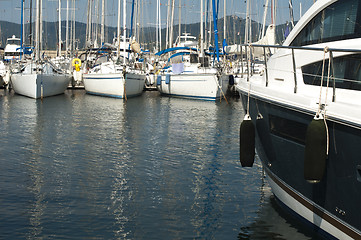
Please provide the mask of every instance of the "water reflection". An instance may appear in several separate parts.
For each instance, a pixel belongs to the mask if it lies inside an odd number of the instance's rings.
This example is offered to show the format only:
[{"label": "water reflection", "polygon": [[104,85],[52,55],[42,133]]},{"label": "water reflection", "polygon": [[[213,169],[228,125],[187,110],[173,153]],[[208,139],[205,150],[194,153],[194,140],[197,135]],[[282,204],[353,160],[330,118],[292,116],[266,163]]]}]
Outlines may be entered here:
[{"label": "water reflection", "polygon": [[[68,91],[63,95],[44,99],[43,102],[12,94],[0,94],[0,130],[2,134],[0,145],[2,173],[0,177],[0,206],[2,210],[0,217],[0,238],[10,239],[14,238],[103,239],[193,239],[256,238],[260,236],[280,236],[277,227],[270,227],[268,211],[273,208],[268,199],[267,184],[263,182],[261,165],[258,159],[252,169],[241,169],[239,161],[238,137],[240,120],[243,113],[241,103],[236,101],[217,103],[162,97],[156,92],[147,92],[140,97],[124,100],[87,95],[84,91]],[[262,223],[268,233],[263,235]]]},{"label": "water reflection", "polygon": [[[1,162],[5,168],[3,174],[11,174],[9,177],[13,178],[14,183],[16,178],[24,179],[24,185],[18,186],[10,185],[5,187],[4,191],[8,191],[13,193],[15,198],[20,198],[24,203],[24,213],[17,215],[13,214],[14,219],[19,223],[24,223],[28,222],[29,230],[25,232],[26,237],[30,239],[36,238],[42,235],[43,231],[42,220],[43,214],[46,207],[45,194],[41,191],[44,184],[44,176],[41,157],[42,155],[42,141],[41,137],[42,129],[42,120],[41,107],[38,101],[25,97],[9,94],[5,94],[2,100],[2,130],[5,138],[14,144],[12,149],[16,151],[18,162],[14,165],[9,162]],[[18,115],[14,115],[14,111],[23,113],[20,119]],[[4,149],[3,154],[10,149]],[[15,201],[11,204],[16,207]]]},{"label": "water reflection", "polygon": [[250,239],[254,240],[273,239],[286,240],[291,239],[298,240],[313,239],[311,240],[323,239],[309,228],[300,224],[298,219],[291,215],[280,207],[271,191],[271,189],[265,180],[263,181],[262,188],[262,193],[259,204],[260,208],[257,212],[257,216],[252,223],[246,225],[241,227],[238,239]]}]

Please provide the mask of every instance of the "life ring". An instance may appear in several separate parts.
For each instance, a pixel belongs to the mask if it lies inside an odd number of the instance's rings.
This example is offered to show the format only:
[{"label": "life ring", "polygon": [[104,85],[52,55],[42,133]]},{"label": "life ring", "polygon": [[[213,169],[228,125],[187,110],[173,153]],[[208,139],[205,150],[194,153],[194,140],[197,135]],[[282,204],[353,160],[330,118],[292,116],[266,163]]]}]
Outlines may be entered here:
[{"label": "life ring", "polygon": [[74,66],[76,71],[78,71],[76,72],[80,71],[81,64],[81,60],[78,58],[74,58],[72,61],[72,66]]}]

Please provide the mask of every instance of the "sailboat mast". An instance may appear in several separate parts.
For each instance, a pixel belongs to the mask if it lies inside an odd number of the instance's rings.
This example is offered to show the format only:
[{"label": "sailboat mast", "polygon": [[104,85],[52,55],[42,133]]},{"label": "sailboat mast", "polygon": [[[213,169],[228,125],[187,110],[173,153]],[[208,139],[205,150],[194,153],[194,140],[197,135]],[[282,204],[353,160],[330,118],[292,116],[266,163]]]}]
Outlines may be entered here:
[{"label": "sailboat mast", "polygon": [[166,28],[167,26],[166,33],[166,48],[170,48],[169,37],[169,30],[170,14],[170,0],[168,0],[167,13],[167,23]]},{"label": "sailboat mast", "polygon": [[[43,13],[42,8],[43,4],[43,0],[40,0],[40,25],[39,40],[39,44],[40,42],[39,46],[40,48],[39,47],[39,52],[40,54],[43,49],[43,41],[42,37],[43,29]],[[39,58],[41,57],[39,54]]]},{"label": "sailboat mast", "polygon": [[244,42],[246,45],[249,41],[249,27],[250,29],[249,24],[250,20],[249,18],[250,12],[249,14],[250,8],[249,10],[250,0],[247,0],[246,16],[245,34],[245,38]]},{"label": "sailboat mast", "polygon": [[59,23],[58,29],[59,27],[58,31],[59,33],[58,42],[58,56],[61,56],[61,41],[62,43],[61,38],[61,0],[59,0],[58,3],[58,25]]},{"label": "sailboat mast", "polygon": [[118,11],[117,26],[117,43],[118,45],[117,56],[119,59],[120,51],[120,33],[121,35],[120,26],[120,21],[121,17],[120,19],[121,4],[121,0],[118,0]]},{"label": "sailboat mast", "polygon": [[224,29],[224,39],[226,39],[226,0],[224,0],[224,27],[223,25]]},{"label": "sailboat mast", "polygon": [[157,52],[158,51],[161,49],[158,49],[159,40],[158,29],[158,24],[159,8],[159,0],[157,0],[157,4],[156,15],[156,44],[155,48]]},{"label": "sailboat mast", "polygon": [[274,24],[275,24],[276,20],[276,14],[275,7],[276,9],[275,4],[275,0],[271,0],[271,23]]},{"label": "sailboat mast", "polygon": [[95,19],[94,27],[95,31],[93,31],[93,37],[94,43],[94,47],[99,47],[98,42],[98,38],[99,22],[100,24],[99,17],[99,0],[96,0],[94,7],[94,11]]},{"label": "sailboat mast", "polygon": [[126,62],[126,57],[125,59],[126,53],[126,0],[123,0],[123,39],[124,37],[123,42],[124,40],[123,51],[124,55],[123,56],[123,63],[125,66]]},{"label": "sailboat mast", "polygon": [[29,43],[31,47],[33,45],[32,40],[33,33],[32,32],[32,0],[30,0],[29,8],[30,14],[29,12],[30,18],[29,16],[30,20],[29,33]]},{"label": "sailboat mast", "polygon": [[180,40],[181,34],[181,0],[179,0],[179,14],[178,12],[179,19],[178,34]]},{"label": "sailboat mast", "polygon": [[173,45],[173,33],[174,17],[175,1],[176,0],[172,0],[172,7],[171,20],[170,31],[169,42],[169,46],[172,47]]},{"label": "sailboat mast", "polygon": [[213,10],[214,27],[215,43],[215,49],[217,58],[217,62],[219,62],[219,50],[218,37],[218,33],[217,22],[218,18],[217,13],[216,5],[215,1],[217,0],[212,0]]},{"label": "sailboat mast", "polygon": [[159,12],[159,17],[158,15],[159,23],[158,21],[159,27],[158,31],[159,29],[159,50],[161,50],[162,46],[162,40],[161,25],[161,17],[160,4],[160,0],[158,0]]},{"label": "sailboat mast", "polygon": [[24,33],[24,0],[21,0],[21,29],[20,44],[22,53],[20,55],[20,59],[21,59],[24,52],[23,43],[23,38],[25,34]]},{"label": "sailboat mast", "polygon": [[293,11],[293,7],[292,0],[289,0],[289,5],[290,17],[292,28],[294,28],[294,20]]},{"label": "sailboat mast", "polygon": [[200,8],[201,8],[200,11],[200,55],[198,56],[203,57],[204,55],[204,38],[203,21],[203,13],[204,9],[203,4],[203,0],[199,0],[201,1]]},{"label": "sailboat mast", "polygon": [[207,24],[208,24],[208,16],[209,4],[209,0],[206,0],[206,3],[204,15],[204,26],[205,32],[204,30],[205,34],[204,37],[204,41],[206,45],[206,49],[208,46],[207,47],[208,39],[208,28],[209,28]]},{"label": "sailboat mast", "polygon": [[35,47],[35,59],[38,60],[40,59],[40,33],[39,35],[40,31],[40,12],[41,0],[36,0],[36,23],[35,28],[36,26],[35,33],[35,40],[36,38]]},{"label": "sailboat mast", "polygon": [[266,21],[267,12],[268,10],[269,0],[266,0],[264,10],[263,16],[262,29],[262,33],[260,37],[259,38],[260,40],[263,36],[264,38],[265,33]]},{"label": "sailboat mast", "polygon": [[73,9],[72,12],[72,25],[71,32],[72,36],[71,47],[72,54],[74,53],[75,49],[75,34],[76,30],[75,25],[75,0],[72,0]]},{"label": "sailboat mast", "polygon": [[87,18],[87,22],[86,37],[86,45],[88,48],[91,44],[91,30],[92,26],[90,25],[92,25],[91,21],[93,20],[91,20],[92,16],[91,18],[92,6],[92,1],[94,0],[88,0]]},{"label": "sailboat mast", "polygon": [[[213,17],[209,17],[209,23],[208,30],[209,28],[208,35],[208,43],[207,47],[209,47],[211,45],[212,35],[212,30],[211,32],[212,26],[212,22],[211,18]],[[212,5],[209,5],[209,14],[213,13],[212,12],[212,8],[213,9]],[[208,2],[209,4],[209,0],[207,0]]]},{"label": "sailboat mast", "polygon": [[105,0],[102,0],[102,5],[101,9],[102,7],[101,20],[101,44],[102,46],[105,41]]},{"label": "sailboat mast", "polygon": [[66,26],[65,33],[66,31],[65,47],[65,52],[66,56],[68,54],[69,46],[69,0],[67,0],[66,5],[67,5],[66,10]]}]

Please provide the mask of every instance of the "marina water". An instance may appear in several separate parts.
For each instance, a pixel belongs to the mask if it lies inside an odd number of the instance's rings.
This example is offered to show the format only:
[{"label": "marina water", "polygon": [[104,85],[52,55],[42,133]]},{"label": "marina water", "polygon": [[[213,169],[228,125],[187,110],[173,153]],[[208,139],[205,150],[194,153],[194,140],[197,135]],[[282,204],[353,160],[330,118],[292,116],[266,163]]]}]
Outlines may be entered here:
[{"label": "marina water", "polygon": [[239,161],[239,124],[244,115],[240,100],[230,99],[229,105],[224,101],[210,102],[161,97],[158,92],[145,92],[142,96],[125,100],[88,95],[82,90],[67,90],[64,95],[46,98],[42,101],[28,98],[1,90],[0,95],[0,170],[0,239],[316,239],[312,232],[305,229],[278,207],[262,172],[262,168],[257,158],[254,168],[241,168]]}]

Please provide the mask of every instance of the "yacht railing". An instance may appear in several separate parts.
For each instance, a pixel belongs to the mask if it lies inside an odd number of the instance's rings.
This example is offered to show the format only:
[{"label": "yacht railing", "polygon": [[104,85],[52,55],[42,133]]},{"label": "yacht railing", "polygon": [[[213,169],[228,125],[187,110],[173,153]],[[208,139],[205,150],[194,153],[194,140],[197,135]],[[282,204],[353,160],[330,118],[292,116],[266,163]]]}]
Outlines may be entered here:
[{"label": "yacht railing", "polygon": [[[268,55],[266,50],[268,50],[268,53],[271,53],[270,49],[291,49],[292,59],[293,70],[294,82],[295,86],[294,87],[294,93],[297,93],[297,84],[296,63],[294,50],[317,51],[321,51],[329,54],[328,58],[330,61],[330,67],[332,70],[330,78],[333,83],[333,94],[332,101],[335,102],[336,98],[336,84],[334,74],[333,59],[334,61],[333,52],[352,53],[361,53],[361,49],[353,49],[331,48],[327,47],[323,48],[311,47],[286,46],[278,45],[269,45],[247,44],[241,44],[241,56],[242,54],[242,48],[245,47],[245,53],[247,61],[248,82],[249,80],[249,75],[251,71],[249,62],[256,59],[254,58],[248,58],[248,52],[252,55],[252,48],[263,48],[263,53],[265,69],[266,87],[267,87],[269,82],[268,71],[267,61]],[[242,57],[242,72],[243,74],[243,63],[244,59]],[[246,51],[249,47],[250,51]]]}]

